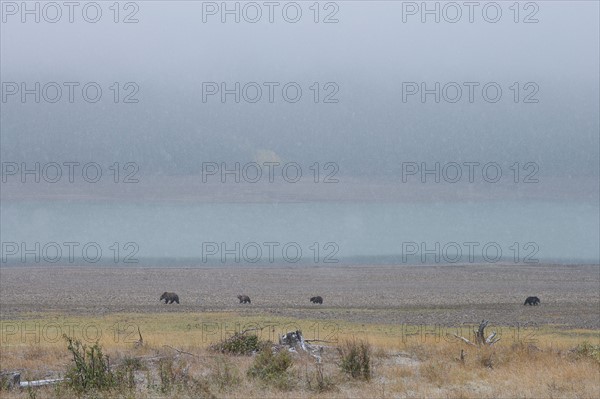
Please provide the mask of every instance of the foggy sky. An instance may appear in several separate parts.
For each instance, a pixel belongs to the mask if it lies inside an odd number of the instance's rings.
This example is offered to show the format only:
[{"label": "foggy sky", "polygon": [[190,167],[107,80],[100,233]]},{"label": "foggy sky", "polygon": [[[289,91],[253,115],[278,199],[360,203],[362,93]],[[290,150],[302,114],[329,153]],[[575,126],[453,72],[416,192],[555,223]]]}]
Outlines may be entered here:
[{"label": "foggy sky", "polygon": [[[81,101],[36,104],[30,100],[24,104],[12,97],[2,104],[0,156],[3,162],[97,161],[106,163],[136,161],[144,173],[195,174],[203,161],[250,162],[261,148],[272,151],[284,160],[299,162],[337,162],[343,174],[376,176],[394,174],[401,161],[425,161],[538,162],[541,174],[556,175],[598,176],[599,154],[598,88],[599,78],[598,4],[594,2],[538,2],[537,24],[513,23],[510,2],[500,2],[504,13],[499,23],[487,23],[476,10],[473,24],[464,15],[459,23],[421,23],[417,14],[402,22],[402,2],[337,2],[339,24],[313,24],[308,2],[300,2],[304,14],[299,23],[286,23],[276,11],[274,24],[264,19],[257,23],[221,23],[217,14],[202,22],[202,2],[139,2],[138,24],[112,23],[108,2],[102,3],[103,17],[97,24],[86,23],[76,11],[76,22],[40,23],[20,23],[19,16],[9,15],[1,27],[1,82],[98,82],[104,90],[102,99],[93,105]],[[301,101],[291,104],[276,96],[275,103],[220,102],[217,95],[202,103],[202,82],[242,82],[298,82],[304,91]],[[416,96],[402,102],[402,83],[497,82],[504,91],[499,103],[487,103],[478,96],[473,104],[463,99],[457,103],[422,101]],[[138,104],[114,104],[108,87],[114,82],[135,82],[139,87]],[[309,87],[314,82],[338,84],[337,104],[313,103]],[[538,84],[537,104],[514,103],[509,88],[514,82]]]}]

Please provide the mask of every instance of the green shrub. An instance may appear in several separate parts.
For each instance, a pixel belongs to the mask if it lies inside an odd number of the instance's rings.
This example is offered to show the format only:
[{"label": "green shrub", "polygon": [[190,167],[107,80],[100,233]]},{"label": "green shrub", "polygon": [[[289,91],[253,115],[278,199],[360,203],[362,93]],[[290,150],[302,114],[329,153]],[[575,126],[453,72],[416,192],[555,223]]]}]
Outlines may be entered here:
[{"label": "green shrub", "polygon": [[8,391],[10,387],[11,376],[7,375],[0,375],[0,392],[3,391]]},{"label": "green shrub", "polygon": [[319,392],[324,392],[332,390],[335,388],[335,384],[332,379],[328,376],[326,376],[323,370],[323,363],[315,363],[315,372],[310,374],[307,370],[306,378],[306,382],[309,389],[313,391]]},{"label": "green shrub", "polygon": [[212,374],[211,379],[221,392],[222,391],[234,387],[240,384],[241,380],[239,374],[238,369],[234,366],[231,363],[226,357],[217,357],[214,364],[212,368]]},{"label": "green shrub", "polygon": [[260,350],[267,343],[260,341],[257,335],[247,335],[243,333],[235,333],[234,335],[216,344],[211,346],[212,350],[217,352],[235,355],[249,355]]},{"label": "green shrub", "polygon": [[125,357],[122,362],[117,368],[115,374],[115,378],[117,386],[124,387],[130,389],[135,389],[136,386],[135,381],[135,371],[145,369],[140,359],[137,358]]},{"label": "green shrub", "polygon": [[159,391],[163,394],[175,394],[176,398],[188,397],[196,399],[205,398],[214,398],[215,396],[211,393],[207,382],[196,378],[188,373],[189,368],[186,362],[182,360],[176,362],[173,358],[169,357],[160,359],[158,363],[158,367],[160,382]]},{"label": "green shrub", "polygon": [[371,349],[369,344],[361,340],[359,341],[354,340],[345,342],[345,345],[338,349],[341,356],[341,361],[340,366],[341,370],[349,375],[353,378],[358,379],[370,380],[371,376],[370,358],[371,354]]},{"label": "green shrub", "polygon": [[116,381],[114,376],[109,367],[109,358],[103,354],[102,349],[97,342],[92,347],[88,348],[79,341],[64,335],[64,337],[67,342],[67,347],[73,356],[73,360],[74,364],[66,372],[67,384],[77,392],[81,393],[93,390],[105,390],[114,387]]},{"label": "green shrub", "polygon": [[177,376],[174,370],[173,358],[168,358],[166,359],[160,359],[158,363],[158,367],[160,380],[160,391],[163,393],[167,393],[171,391],[176,382]]},{"label": "green shrub", "polygon": [[578,345],[574,350],[577,357],[589,357],[595,360],[600,364],[600,345],[591,344],[587,341],[582,342],[584,343]]},{"label": "green shrub", "polygon": [[255,358],[251,367],[249,368],[247,373],[249,377],[257,378],[264,382],[283,390],[291,389],[293,385],[293,380],[289,374],[288,371],[293,364],[293,360],[290,354],[285,350],[275,353],[269,348],[264,348]]}]

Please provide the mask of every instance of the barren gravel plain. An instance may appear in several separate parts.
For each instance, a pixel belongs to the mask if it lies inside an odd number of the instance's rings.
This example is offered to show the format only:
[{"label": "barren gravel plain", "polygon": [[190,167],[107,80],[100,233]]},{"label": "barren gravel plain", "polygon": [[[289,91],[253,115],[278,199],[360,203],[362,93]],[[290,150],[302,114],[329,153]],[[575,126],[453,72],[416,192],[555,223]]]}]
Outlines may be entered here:
[{"label": "barren gravel plain", "polygon": [[[243,315],[267,315],[324,320],[344,320],[356,323],[383,324],[415,324],[455,326],[464,323],[475,323],[485,318],[499,325],[514,325],[518,324],[572,328],[600,329],[600,265],[479,265],[447,266],[372,266],[292,267],[287,266],[222,268],[180,267],[48,267],[0,268],[0,318],[14,320],[42,313],[94,316],[116,313],[205,312],[236,312]],[[158,300],[163,291],[173,291],[179,294],[181,304],[166,305]],[[532,294],[541,298],[541,306],[523,306],[524,299]],[[253,302],[248,305],[238,304],[237,294],[248,294]],[[323,305],[310,304],[309,297],[320,294],[324,299]]]}]

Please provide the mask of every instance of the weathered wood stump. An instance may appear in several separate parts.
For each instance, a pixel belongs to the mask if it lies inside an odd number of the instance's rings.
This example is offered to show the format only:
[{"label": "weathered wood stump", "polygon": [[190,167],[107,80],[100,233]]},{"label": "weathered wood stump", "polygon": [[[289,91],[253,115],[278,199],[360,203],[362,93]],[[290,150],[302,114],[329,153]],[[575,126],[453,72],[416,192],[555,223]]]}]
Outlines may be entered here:
[{"label": "weathered wood stump", "polygon": [[462,340],[466,343],[473,346],[482,346],[484,345],[491,346],[500,340],[500,338],[496,338],[497,333],[495,331],[486,338],[485,335],[485,329],[489,323],[489,321],[483,320],[479,325],[478,329],[474,330],[475,336],[475,343],[471,342],[469,339],[453,334],[456,338],[458,338]]}]

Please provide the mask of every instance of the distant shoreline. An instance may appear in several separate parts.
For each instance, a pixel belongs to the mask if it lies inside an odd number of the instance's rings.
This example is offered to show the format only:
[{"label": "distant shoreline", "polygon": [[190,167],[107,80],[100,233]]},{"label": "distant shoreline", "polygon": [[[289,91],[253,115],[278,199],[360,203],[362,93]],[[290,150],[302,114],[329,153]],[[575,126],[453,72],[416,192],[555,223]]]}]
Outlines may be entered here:
[{"label": "distant shoreline", "polygon": [[278,269],[282,268],[301,269],[335,269],[372,267],[386,267],[435,268],[446,267],[450,268],[457,267],[463,268],[468,267],[484,267],[488,268],[503,267],[560,267],[595,266],[600,267],[600,263],[591,260],[567,261],[562,262],[558,260],[544,261],[537,263],[518,263],[502,261],[491,263],[482,260],[471,262],[443,263],[424,263],[410,262],[402,263],[393,261],[399,257],[382,257],[378,259],[371,257],[357,257],[353,260],[345,259],[337,263],[317,264],[309,262],[287,263],[281,260],[277,260],[272,263],[234,263],[208,262],[204,263],[199,259],[166,259],[146,260],[135,263],[121,263],[107,262],[87,263],[81,260],[70,263],[30,263],[10,262],[0,263],[0,269],[26,268],[31,269],[61,269],[65,268],[82,269],[92,269],[96,268],[107,269],[160,269],[164,268],[175,269],[217,269],[221,268],[234,270],[239,269]]},{"label": "distant shoreline", "polygon": [[552,201],[599,202],[600,184],[596,178],[541,177],[538,183],[523,183],[503,182],[493,183],[477,182],[473,183],[465,182],[451,183],[430,181],[423,183],[417,180],[404,183],[399,179],[340,178],[337,183],[318,183],[303,181],[296,183],[269,182],[247,183],[224,183],[216,182],[202,183],[200,176],[140,176],[138,183],[115,183],[107,180],[91,183],[77,181],[73,183],[66,182],[48,183],[44,181],[23,183],[14,179],[3,183],[0,192],[0,201],[85,201],[137,203],[173,203],[188,204],[211,203],[241,203],[245,204],[262,203],[268,204],[325,202],[340,203],[391,203],[395,202],[406,203],[416,202],[425,203],[470,201],[474,202],[508,200],[526,201],[531,200]]}]

